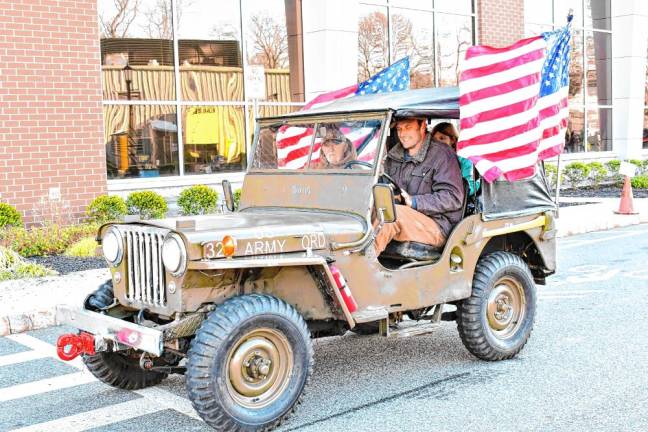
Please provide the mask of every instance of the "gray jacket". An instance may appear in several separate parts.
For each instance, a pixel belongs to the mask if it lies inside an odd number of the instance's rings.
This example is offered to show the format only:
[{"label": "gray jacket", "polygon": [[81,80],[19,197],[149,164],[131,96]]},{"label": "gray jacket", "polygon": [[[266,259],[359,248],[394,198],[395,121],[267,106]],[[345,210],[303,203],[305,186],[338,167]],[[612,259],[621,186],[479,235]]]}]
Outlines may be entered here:
[{"label": "gray jacket", "polygon": [[408,160],[405,160],[405,151],[400,142],[389,151],[385,164],[385,172],[393,178],[397,184],[415,199],[416,204],[415,209],[436,221],[447,237],[453,228],[462,218],[462,206],[464,195],[464,190],[461,169],[456,155],[449,145],[431,140],[428,133],[419,152]]}]

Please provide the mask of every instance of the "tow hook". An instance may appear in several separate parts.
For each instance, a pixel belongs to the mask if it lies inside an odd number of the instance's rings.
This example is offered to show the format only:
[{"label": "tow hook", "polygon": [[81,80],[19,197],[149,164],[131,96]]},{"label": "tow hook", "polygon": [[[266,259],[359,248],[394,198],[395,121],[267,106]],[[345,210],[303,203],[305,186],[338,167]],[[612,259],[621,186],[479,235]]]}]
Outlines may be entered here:
[{"label": "tow hook", "polygon": [[93,335],[85,332],[80,332],[78,335],[73,333],[61,335],[58,339],[56,344],[58,357],[65,361],[71,361],[81,354],[95,355],[95,339]]}]

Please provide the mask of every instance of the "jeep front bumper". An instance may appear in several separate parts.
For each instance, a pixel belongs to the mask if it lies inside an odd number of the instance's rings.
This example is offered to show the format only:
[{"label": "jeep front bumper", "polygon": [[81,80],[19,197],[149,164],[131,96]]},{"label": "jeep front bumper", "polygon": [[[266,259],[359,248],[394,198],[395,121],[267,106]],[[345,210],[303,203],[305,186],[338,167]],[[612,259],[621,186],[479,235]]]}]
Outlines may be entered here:
[{"label": "jeep front bumper", "polygon": [[155,356],[160,356],[163,351],[163,332],[158,330],[129,322],[103,314],[86,310],[82,308],[76,308],[65,305],[58,305],[56,313],[56,321],[60,324],[66,324],[95,336],[95,341],[98,342],[104,339],[110,340],[118,344],[125,345],[151,354]]}]

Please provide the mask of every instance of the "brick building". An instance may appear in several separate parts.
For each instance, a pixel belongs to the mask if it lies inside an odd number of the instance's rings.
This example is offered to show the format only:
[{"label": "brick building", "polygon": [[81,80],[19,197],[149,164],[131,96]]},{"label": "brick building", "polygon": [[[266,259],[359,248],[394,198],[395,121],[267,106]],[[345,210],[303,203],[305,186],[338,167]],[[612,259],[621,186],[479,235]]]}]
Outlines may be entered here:
[{"label": "brick building", "polygon": [[[319,93],[356,83],[404,56],[410,55],[412,87],[455,85],[460,57],[471,43],[505,46],[523,37],[563,26],[568,9],[574,9],[569,136],[565,158],[641,157],[646,151],[646,55],[648,43],[648,4],[637,0],[226,0],[8,0],[0,11],[0,200],[16,206],[30,224],[53,212],[77,218],[93,198],[103,192],[124,195],[136,189],[154,189],[170,196],[191,183],[219,184],[226,177],[236,185],[242,180],[253,133],[254,116],[274,115],[296,109]],[[265,81],[265,96],[253,101],[248,76],[260,67]]]}]

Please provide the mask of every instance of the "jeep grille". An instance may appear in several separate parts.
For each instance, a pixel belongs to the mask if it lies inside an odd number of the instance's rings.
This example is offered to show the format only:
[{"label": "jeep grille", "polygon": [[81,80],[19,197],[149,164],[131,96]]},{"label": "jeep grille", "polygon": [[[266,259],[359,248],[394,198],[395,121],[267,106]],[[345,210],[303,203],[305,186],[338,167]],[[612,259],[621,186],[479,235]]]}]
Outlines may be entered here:
[{"label": "jeep grille", "polygon": [[125,241],[125,251],[127,263],[127,287],[126,298],[130,301],[156,306],[166,306],[165,281],[165,271],[163,266],[161,249],[165,236],[169,231],[164,229],[136,226],[123,226],[119,229],[124,233]]}]

